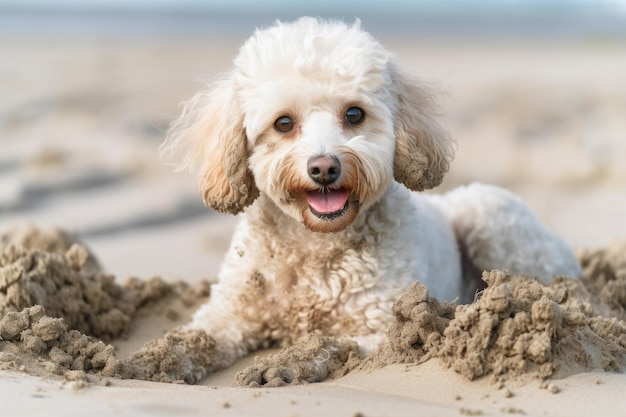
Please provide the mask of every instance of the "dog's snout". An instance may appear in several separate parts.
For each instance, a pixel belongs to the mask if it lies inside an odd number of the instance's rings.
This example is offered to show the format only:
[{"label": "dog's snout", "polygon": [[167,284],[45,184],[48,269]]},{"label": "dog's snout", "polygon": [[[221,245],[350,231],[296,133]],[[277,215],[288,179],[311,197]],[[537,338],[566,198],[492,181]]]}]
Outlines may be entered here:
[{"label": "dog's snout", "polygon": [[309,159],[307,166],[309,176],[312,180],[321,185],[330,185],[338,179],[341,173],[341,165],[339,159],[333,155],[323,155],[325,156],[320,156]]}]

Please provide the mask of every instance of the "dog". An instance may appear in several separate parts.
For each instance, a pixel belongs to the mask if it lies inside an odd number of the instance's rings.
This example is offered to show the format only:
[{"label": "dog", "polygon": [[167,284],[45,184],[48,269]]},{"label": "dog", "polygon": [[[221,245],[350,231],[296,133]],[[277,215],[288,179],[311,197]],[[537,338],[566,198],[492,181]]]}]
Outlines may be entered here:
[{"label": "dog", "polygon": [[454,141],[437,120],[436,90],[431,84],[401,72],[390,53],[357,23],[350,24],[307,17],[256,31],[242,46],[231,70],[189,101],[161,147],[163,159],[196,176],[205,204],[221,213],[242,214],[209,301],[197,311],[185,330],[202,332],[212,338],[210,360],[206,364],[184,357],[168,373],[168,377],[192,383],[259,348],[293,344],[309,333],[352,338],[364,355],[381,344],[392,319],[391,306],[410,283],[420,280],[438,300],[471,300],[479,279],[468,279],[462,265],[470,265],[478,271],[505,268],[514,274],[528,274],[548,281],[558,275],[580,276],[581,270],[572,249],[561,239],[544,228],[520,199],[506,190],[476,183],[439,196],[419,192],[439,186],[453,157]]}]

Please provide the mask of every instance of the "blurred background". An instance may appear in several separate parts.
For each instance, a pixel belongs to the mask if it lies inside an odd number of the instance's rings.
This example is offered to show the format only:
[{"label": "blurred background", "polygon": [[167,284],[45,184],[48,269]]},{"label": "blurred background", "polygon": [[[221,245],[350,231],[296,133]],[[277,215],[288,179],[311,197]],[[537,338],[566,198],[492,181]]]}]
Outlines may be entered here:
[{"label": "blurred background", "polygon": [[58,226],[79,234],[109,271],[121,277],[130,275],[193,279],[214,277],[229,240],[235,218],[219,215],[204,207],[191,181],[159,163],[158,148],[181,103],[217,74],[228,69],[242,42],[258,27],[305,15],[362,20],[363,27],[396,53],[398,61],[409,72],[439,81],[447,93],[441,100],[446,122],[458,144],[456,160],[439,192],[477,180],[504,186],[521,195],[545,223],[577,248],[595,248],[626,237],[626,1],[538,0],[341,1],[319,0],[315,2],[234,0],[226,1],[158,0],[0,0],[0,230],[25,221],[44,226]]}]

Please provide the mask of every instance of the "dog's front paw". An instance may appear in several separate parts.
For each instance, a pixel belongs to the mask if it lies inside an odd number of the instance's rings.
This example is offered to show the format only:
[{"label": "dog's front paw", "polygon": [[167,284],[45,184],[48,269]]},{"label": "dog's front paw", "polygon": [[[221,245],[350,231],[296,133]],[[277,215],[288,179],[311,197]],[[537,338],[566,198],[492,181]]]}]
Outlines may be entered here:
[{"label": "dog's front paw", "polygon": [[211,355],[216,342],[202,330],[192,329],[186,329],[179,327],[169,332],[162,338],[147,343],[138,351],[133,354],[125,363],[132,369],[132,378],[162,382],[173,382],[182,381],[189,384],[195,384],[207,375],[211,360]]},{"label": "dog's front paw", "polygon": [[[256,361],[254,365],[248,367],[237,375],[237,385],[255,387],[259,386],[274,387],[282,386],[294,383],[302,383],[294,377],[296,376],[293,368],[288,365],[283,365],[277,362],[273,362],[270,357],[268,359]],[[318,369],[320,380],[325,379],[327,372]],[[309,367],[310,363],[300,363],[299,367],[305,366]]]},{"label": "dog's front paw", "polygon": [[295,345],[284,348],[278,353],[264,358],[256,357],[254,365],[250,366],[238,374],[236,378],[236,384],[243,386],[268,386],[272,387],[290,384],[299,384],[315,382],[320,382],[329,376],[333,378],[344,375],[359,363],[358,347],[355,341],[347,340],[338,340],[334,338],[315,335],[311,335]]}]

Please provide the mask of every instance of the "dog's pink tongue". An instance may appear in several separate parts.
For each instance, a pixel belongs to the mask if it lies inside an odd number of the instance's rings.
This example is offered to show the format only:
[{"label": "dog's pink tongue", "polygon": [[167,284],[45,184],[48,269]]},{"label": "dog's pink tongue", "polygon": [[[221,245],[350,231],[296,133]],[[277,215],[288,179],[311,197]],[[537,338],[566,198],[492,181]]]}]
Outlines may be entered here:
[{"label": "dog's pink tongue", "polygon": [[331,190],[327,192],[320,192],[318,191],[308,192],[306,198],[308,204],[317,212],[322,214],[333,213],[343,209],[348,199],[349,194],[347,190]]}]

